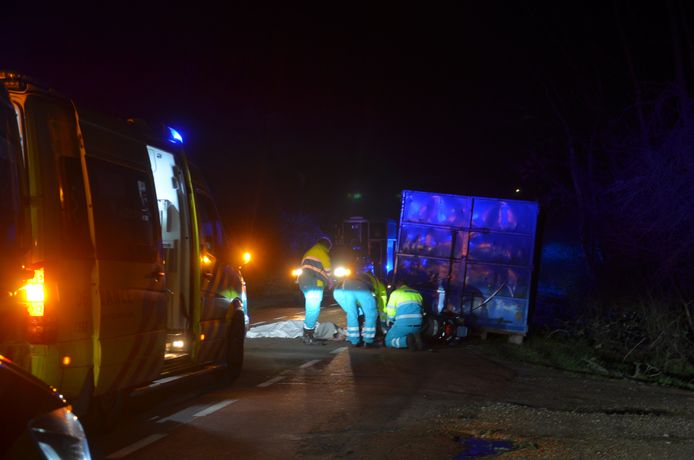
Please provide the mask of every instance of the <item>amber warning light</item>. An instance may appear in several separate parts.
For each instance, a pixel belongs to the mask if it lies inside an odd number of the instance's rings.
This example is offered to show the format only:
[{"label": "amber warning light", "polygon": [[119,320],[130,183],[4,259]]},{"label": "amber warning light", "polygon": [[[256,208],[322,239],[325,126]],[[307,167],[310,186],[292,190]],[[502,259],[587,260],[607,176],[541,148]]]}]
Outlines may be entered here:
[{"label": "amber warning light", "polygon": [[35,317],[44,315],[45,290],[44,283],[44,268],[34,269],[34,276],[25,283],[19,290],[23,294],[29,316]]}]

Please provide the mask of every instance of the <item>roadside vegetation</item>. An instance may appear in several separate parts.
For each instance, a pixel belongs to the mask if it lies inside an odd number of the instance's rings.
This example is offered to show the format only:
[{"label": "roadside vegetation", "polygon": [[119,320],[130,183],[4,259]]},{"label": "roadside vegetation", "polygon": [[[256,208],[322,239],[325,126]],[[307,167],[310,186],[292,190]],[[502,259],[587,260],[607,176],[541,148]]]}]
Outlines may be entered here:
[{"label": "roadside vegetation", "polygon": [[627,308],[613,305],[609,308],[592,308],[584,315],[553,329],[543,328],[531,332],[522,346],[507,344],[504,336],[495,337],[488,341],[493,354],[501,358],[517,360],[575,372],[594,374],[614,378],[624,378],[694,390],[694,338],[690,316],[690,306],[682,303],[680,311],[656,301],[644,301]]},{"label": "roadside vegetation", "polygon": [[[580,248],[572,253],[557,251],[541,259],[537,303],[539,315],[529,318],[531,333],[523,347],[499,347],[499,352],[517,358],[571,370],[634,379],[694,389],[694,200],[694,91],[692,87],[694,68],[687,66],[683,43],[691,44],[679,18],[672,15],[674,64],[672,82],[657,85],[640,81],[632,74],[633,94],[623,103],[612,105],[603,96],[604,81],[597,75],[577,82],[577,88],[551,88],[547,92],[548,109],[555,113],[555,124],[538,130],[534,160],[527,165],[527,182],[534,184],[545,217],[543,249],[564,245]],[[562,228],[557,224],[556,215],[569,216]]]}]

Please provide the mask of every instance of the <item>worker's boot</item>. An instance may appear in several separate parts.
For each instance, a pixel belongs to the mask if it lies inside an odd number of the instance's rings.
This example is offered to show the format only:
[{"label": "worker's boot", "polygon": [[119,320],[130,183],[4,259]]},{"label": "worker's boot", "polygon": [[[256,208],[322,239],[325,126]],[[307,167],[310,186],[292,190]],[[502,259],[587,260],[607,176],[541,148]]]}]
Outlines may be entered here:
[{"label": "worker's boot", "polygon": [[411,333],[406,336],[406,338],[407,348],[411,351],[415,351],[417,350],[416,346],[416,342],[415,335]]},{"label": "worker's boot", "polygon": [[304,328],[303,331],[303,335],[302,339],[305,344],[315,344],[316,342],[314,336],[314,329],[308,329]]},{"label": "worker's boot", "polygon": [[417,332],[418,333],[414,333],[415,348],[418,352],[424,350],[424,344],[421,333]]},{"label": "worker's boot", "polygon": [[407,335],[406,338],[407,345],[409,350],[414,351],[422,351],[424,348],[424,344],[421,335],[418,331],[417,333],[412,333]]}]

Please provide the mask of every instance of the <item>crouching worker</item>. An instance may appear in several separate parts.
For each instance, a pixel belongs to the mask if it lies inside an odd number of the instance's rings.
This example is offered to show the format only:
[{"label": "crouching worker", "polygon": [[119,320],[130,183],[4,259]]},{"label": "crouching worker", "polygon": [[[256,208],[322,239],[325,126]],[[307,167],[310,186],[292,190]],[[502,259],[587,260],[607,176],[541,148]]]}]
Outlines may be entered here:
[{"label": "crouching worker", "polygon": [[421,337],[422,321],[422,297],[419,292],[407,286],[402,280],[396,282],[396,288],[390,295],[386,309],[388,319],[388,323],[392,323],[389,328],[385,338],[386,347],[397,348],[409,348],[412,350],[423,350],[423,345]]}]

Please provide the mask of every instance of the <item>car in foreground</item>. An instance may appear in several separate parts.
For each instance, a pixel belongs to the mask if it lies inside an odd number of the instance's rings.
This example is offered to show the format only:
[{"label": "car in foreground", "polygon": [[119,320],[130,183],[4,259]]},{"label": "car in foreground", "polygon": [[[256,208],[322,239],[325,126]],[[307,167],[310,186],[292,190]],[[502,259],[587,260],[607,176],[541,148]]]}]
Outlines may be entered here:
[{"label": "car in foreground", "polygon": [[0,399],[2,406],[0,413],[0,459],[92,459],[85,433],[79,420],[73,413],[69,404],[56,390],[22,369],[7,358],[0,355]]}]

